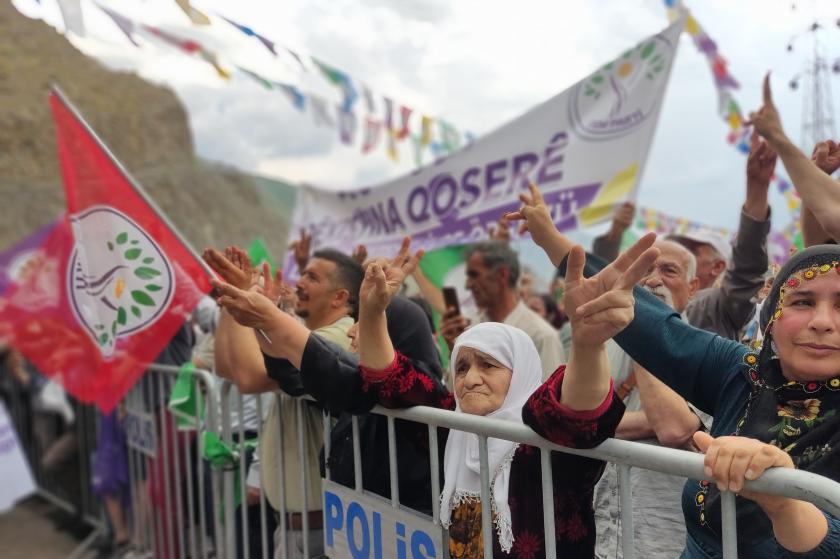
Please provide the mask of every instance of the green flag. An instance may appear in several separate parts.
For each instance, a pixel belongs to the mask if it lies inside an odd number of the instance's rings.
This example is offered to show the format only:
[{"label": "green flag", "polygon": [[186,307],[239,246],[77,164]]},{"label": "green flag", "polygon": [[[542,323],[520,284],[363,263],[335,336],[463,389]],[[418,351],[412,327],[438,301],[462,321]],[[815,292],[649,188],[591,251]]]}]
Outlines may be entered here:
[{"label": "green flag", "polygon": [[[240,464],[240,453],[256,449],[257,439],[250,439],[241,444],[227,444],[215,433],[204,431],[203,436],[203,457],[214,470],[234,471],[234,478],[233,482],[234,508],[238,507],[241,502],[241,493],[242,473],[239,468]],[[219,512],[220,519],[224,521],[224,507],[220,503]]]},{"label": "green flag", "polygon": [[464,250],[467,245],[454,245],[435,250],[425,253],[420,263],[420,267],[425,276],[435,285],[440,288],[444,286],[444,282],[447,275],[453,268],[463,263],[464,259]]},{"label": "green flag", "polygon": [[[437,287],[441,288],[445,285],[447,276],[453,269],[464,263],[464,251],[467,245],[453,245],[425,253],[420,263],[420,267],[424,275]],[[438,333],[438,344],[441,351],[442,363],[445,368],[449,366],[449,349],[442,335]],[[440,315],[432,309],[433,319],[437,329],[440,330]]]},{"label": "green flag", "polygon": [[263,262],[267,262],[273,275],[275,271],[275,267],[265,242],[260,238],[256,238],[251,244],[248,249],[248,255],[254,267],[261,266]]},{"label": "green flag", "polygon": [[169,410],[175,417],[177,430],[196,430],[203,421],[204,413],[203,399],[192,376],[196,366],[190,362],[181,367],[171,393],[168,405]]}]

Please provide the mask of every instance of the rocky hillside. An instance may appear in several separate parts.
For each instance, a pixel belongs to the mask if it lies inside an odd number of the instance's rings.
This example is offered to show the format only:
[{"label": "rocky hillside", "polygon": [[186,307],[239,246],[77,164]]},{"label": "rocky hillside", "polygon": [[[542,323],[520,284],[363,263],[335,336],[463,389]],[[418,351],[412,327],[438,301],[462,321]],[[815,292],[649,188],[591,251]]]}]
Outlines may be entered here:
[{"label": "rocky hillside", "polygon": [[196,159],[185,110],[172,90],[147,83],[133,74],[112,71],[79,52],[65,38],[43,22],[31,20],[20,14],[7,0],[0,0],[0,191],[3,201],[0,211],[0,251],[60,215],[65,206],[55,146],[54,131],[47,99],[49,85],[58,84],[114,153],[197,248],[232,244],[247,245],[257,236],[263,236],[276,256],[283,255],[296,191],[291,185],[247,175],[234,169]]}]

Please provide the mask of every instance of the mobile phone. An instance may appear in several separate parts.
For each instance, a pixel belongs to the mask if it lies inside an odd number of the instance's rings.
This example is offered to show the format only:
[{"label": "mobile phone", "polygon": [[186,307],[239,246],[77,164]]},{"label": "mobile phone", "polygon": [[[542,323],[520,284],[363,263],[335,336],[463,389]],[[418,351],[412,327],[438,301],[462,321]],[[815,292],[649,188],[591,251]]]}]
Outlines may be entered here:
[{"label": "mobile phone", "polygon": [[457,314],[461,314],[461,312],[456,289],[453,287],[446,286],[442,288],[442,292],[445,304],[447,309],[452,308],[456,309]]}]

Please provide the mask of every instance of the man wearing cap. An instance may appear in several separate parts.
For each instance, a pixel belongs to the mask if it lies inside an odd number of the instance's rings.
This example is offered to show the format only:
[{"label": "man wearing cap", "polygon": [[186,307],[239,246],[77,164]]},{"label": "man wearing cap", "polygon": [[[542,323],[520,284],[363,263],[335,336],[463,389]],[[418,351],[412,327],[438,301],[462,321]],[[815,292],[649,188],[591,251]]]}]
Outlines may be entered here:
[{"label": "man wearing cap", "polygon": [[[722,234],[711,230],[697,230],[676,234],[666,235],[667,239],[675,241],[684,246],[694,254],[697,262],[697,277],[700,282],[699,286],[701,290],[714,287],[726,270],[732,254],[732,247]],[[754,223],[763,224],[763,222],[752,220],[746,222],[746,230],[751,231],[756,230],[758,235],[761,238],[761,227],[751,227]],[[744,230],[744,215],[742,211],[741,224],[741,229]]]},{"label": "man wearing cap", "polygon": [[[731,246],[719,233],[709,230],[700,230],[666,237],[683,245],[693,253],[697,261],[697,276],[700,281],[700,289],[692,298],[685,309],[684,316],[691,325],[733,340],[740,340],[740,334],[752,317],[755,309],[754,298],[763,285],[768,265],[767,238],[771,226],[768,198],[769,183],[775,168],[777,155],[767,144],[754,133],[747,162],[747,179],[746,200],[742,207],[738,232]],[[622,234],[633,220],[626,220],[624,207],[620,207],[609,232],[595,240],[592,251],[609,262],[617,256]]]}]

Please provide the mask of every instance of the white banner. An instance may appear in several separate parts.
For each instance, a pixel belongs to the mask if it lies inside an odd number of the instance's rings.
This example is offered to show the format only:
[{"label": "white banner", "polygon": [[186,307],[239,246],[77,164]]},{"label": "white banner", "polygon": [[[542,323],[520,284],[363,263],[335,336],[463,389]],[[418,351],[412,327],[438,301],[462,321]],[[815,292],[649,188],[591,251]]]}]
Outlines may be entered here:
[{"label": "white banner", "polygon": [[35,492],[36,486],[30,469],[25,457],[17,435],[11,422],[4,403],[0,400],[0,479],[5,480],[0,487],[0,513],[8,511],[15,505],[17,501]]},{"label": "white banner", "polygon": [[504,212],[515,210],[521,205],[517,198],[531,180],[541,187],[558,228],[566,230],[587,226],[607,219],[616,205],[635,197],[638,183],[650,147],[668,78],[684,23],[681,19],[659,34],[648,38],[568,89],[456,153],[404,177],[373,187],[351,191],[335,192],[302,186],[293,226],[293,234],[303,227],[312,234],[312,248],[327,246],[350,252],[359,243],[366,245],[370,254],[393,253],[405,235],[412,235],[416,248],[432,249],[485,237],[487,226],[497,221]]}]

